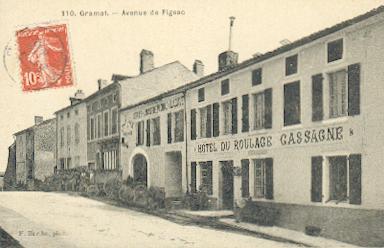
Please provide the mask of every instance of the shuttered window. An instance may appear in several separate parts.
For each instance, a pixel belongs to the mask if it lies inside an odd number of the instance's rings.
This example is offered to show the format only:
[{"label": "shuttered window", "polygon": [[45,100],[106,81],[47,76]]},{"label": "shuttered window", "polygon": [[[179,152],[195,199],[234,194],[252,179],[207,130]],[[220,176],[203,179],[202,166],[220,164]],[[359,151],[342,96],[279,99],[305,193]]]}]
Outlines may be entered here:
[{"label": "shuttered window", "polygon": [[318,74],[313,76],[312,77],[312,121],[318,121],[323,120],[323,78],[322,74]]},{"label": "shuttered window", "polygon": [[222,103],[224,127],[224,134],[230,134],[232,130],[232,105],[230,100]]},{"label": "shuttered window", "polygon": [[257,198],[273,199],[273,159],[271,158],[266,158],[264,159],[255,159],[253,160],[254,168],[254,197]]},{"label": "shuttered window", "polygon": [[347,162],[347,157],[345,156],[331,156],[333,157],[328,157],[329,165],[329,179],[330,185],[329,187],[330,191],[329,200],[334,200],[338,202],[346,200],[348,195],[348,188],[347,179],[348,175]]},{"label": "shuttered window", "polygon": [[151,121],[149,118],[146,122],[146,146],[150,146],[151,142]]},{"label": "shuttered window", "polygon": [[209,105],[205,108],[207,108],[206,113],[207,111],[206,129],[206,137],[210,138],[211,136],[212,138],[212,105]]},{"label": "shuttered window", "polygon": [[242,160],[241,161],[241,189],[242,197],[249,197],[249,161],[248,159],[244,159]]},{"label": "shuttered window", "polygon": [[190,113],[191,113],[190,119],[191,123],[191,140],[196,140],[196,109],[192,109]]},{"label": "shuttered window", "polygon": [[232,109],[232,126],[231,130],[232,134],[237,134],[237,98],[233,98],[231,101]]},{"label": "shuttered window", "polygon": [[218,137],[220,132],[220,127],[219,123],[220,115],[219,116],[220,111],[220,107],[219,103],[215,103],[212,105],[213,111],[213,137]]},{"label": "shuttered window", "polygon": [[350,204],[361,204],[361,172],[362,174],[361,165],[361,155],[359,154],[351,154],[349,157],[349,196]]},{"label": "shuttered window", "polygon": [[352,116],[361,114],[360,113],[360,64],[353,64],[348,66],[348,115]]},{"label": "shuttered window", "polygon": [[155,117],[157,118],[152,119],[153,127],[153,134],[152,132],[153,139],[152,141],[153,145],[160,145],[161,141],[160,124],[160,117]]},{"label": "shuttered window", "polygon": [[196,162],[191,162],[191,186],[190,184],[191,188],[191,192],[194,193],[197,191],[196,184],[197,186],[196,177]]},{"label": "shuttered window", "polygon": [[322,172],[322,166],[323,158],[320,156],[315,156],[317,157],[312,157],[311,162],[312,160],[311,169],[311,201],[314,202],[321,202],[322,200],[322,183],[323,179]]},{"label": "shuttered window", "polygon": [[264,90],[264,98],[265,116],[264,126],[267,130],[268,129],[272,128],[272,88],[271,88]]},{"label": "shuttered window", "polygon": [[248,132],[249,130],[249,95],[247,94],[242,96],[242,132]]},{"label": "shuttered window", "polygon": [[212,161],[208,161],[204,162],[200,162],[199,164],[200,166],[201,178],[201,186],[206,190],[208,195],[212,195],[213,191],[212,176]]},{"label": "shuttered window", "polygon": [[168,113],[167,116],[167,142],[168,144],[172,143],[172,113]]},{"label": "shuttered window", "polygon": [[334,118],[341,117],[347,115],[347,92],[346,75],[347,75],[345,70],[339,70],[339,71],[327,74],[329,75],[329,100],[330,98],[329,107],[330,107],[329,112],[329,116],[330,118]]},{"label": "shuttered window", "polygon": [[137,135],[136,144],[137,146],[145,144],[144,143],[144,121],[140,121],[136,123],[137,133],[136,131]]},{"label": "shuttered window", "polygon": [[179,111],[174,113],[175,119],[174,137],[174,141],[176,142],[180,142],[184,141],[184,111],[182,110]]},{"label": "shuttered window", "polygon": [[265,109],[264,92],[260,92],[258,93],[253,95],[254,111],[254,115],[253,130],[257,130],[262,129],[264,128],[265,118]]},{"label": "shuttered window", "polygon": [[301,118],[300,87],[300,83],[301,82],[298,81],[290,83],[284,85],[284,126],[286,126],[298,124],[301,122]]}]

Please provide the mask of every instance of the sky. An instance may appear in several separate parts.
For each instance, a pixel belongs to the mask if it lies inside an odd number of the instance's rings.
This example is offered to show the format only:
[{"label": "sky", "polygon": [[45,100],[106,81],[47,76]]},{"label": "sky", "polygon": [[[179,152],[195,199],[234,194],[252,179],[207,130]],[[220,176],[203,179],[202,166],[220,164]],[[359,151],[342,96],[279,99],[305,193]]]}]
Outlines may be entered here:
[{"label": "sky", "polygon": [[[92,1],[78,0],[57,1],[45,0],[0,0],[0,49],[2,59],[0,69],[0,171],[5,171],[8,157],[8,147],[14,140],[13,134],[34,124],[34,116],[41,115],[44,119],[53,118],[54,111],[69,105],[69,99],[78,89],[82,89],[87,96],[97,90],[97,79],[111,79],[112,74],[135,75],[139,74],[139,54],[142,49],[151,50],[154,54],[155,67],[178,60],[191,70],[195,59],[201,60],[205,66],[205,75],[217,71],[217,55],[228,49],[229,17],[235,15],[232,50],[239,53],[239,62],[250,58],[257,52],[265,53],[280,46],[280,40],[287,39],[292,41],[366,12],[384,4],[384,0],[291,0],[287,1],[275,0],[244,0],[240,1],[188,0],[183,1],[169,0]],[[16,51],[15,32],[27,26],[36,26],[42,23],[67,23],[69,32],[69,43],[75,82],[74,86],[25,93],[21,89],[21,83],[18,75],[19,63],[16,56],[6,56],[5,49],[10,47]],[[109,16],[79,16],[85,11],[108,11]],[[132,11],[147,12],[147,16],[122,16],[123,11],[128,12]],[[166,14],[173,10],[178,11],[184,14],[170,16]],[[157,10],[159,14],[155,16],[148,15],[153,10]],[[70,14],[72,9],[76,16],[64,15]]]}]

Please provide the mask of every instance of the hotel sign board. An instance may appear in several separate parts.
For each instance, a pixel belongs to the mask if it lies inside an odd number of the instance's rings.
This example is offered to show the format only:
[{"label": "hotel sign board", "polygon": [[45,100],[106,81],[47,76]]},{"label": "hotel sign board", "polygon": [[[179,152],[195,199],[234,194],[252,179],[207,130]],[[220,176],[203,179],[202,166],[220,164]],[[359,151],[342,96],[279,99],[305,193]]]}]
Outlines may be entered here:
[{"label": "hotel sign board", "polygon": [[290,147],[295,146],[304,145],[323,144],[327,143],[327,144],[345,141],[346,137],[354,135],[353,129],[348,129],[344,126],[340,125],[339,126],[303,129],[287,131],[271,134],[257,135],[240,138],[230,138],[222,140],[203,142],[197,142],[194,146],[194,152],[200,154],[223,152],[228,152],[251,151],[272,148]]}]

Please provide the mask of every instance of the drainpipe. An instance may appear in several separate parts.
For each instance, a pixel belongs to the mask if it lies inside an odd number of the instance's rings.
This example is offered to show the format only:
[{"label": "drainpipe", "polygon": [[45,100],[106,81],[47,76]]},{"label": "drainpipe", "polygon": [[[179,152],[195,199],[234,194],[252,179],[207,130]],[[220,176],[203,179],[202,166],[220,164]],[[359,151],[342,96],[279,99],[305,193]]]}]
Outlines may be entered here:
[{"label": "drainpipe", "polygon": [[183,91],[184,103],[184,118],[185,136],[185,141],[184,139],[185,145],[185,158],[186,176],[186,193],[189,193],[189,181],[188,164],[188,144],[187,139],[188,141],[188,134],[187,136],[188,131],[187,118],[186,98],[186,91]]}]

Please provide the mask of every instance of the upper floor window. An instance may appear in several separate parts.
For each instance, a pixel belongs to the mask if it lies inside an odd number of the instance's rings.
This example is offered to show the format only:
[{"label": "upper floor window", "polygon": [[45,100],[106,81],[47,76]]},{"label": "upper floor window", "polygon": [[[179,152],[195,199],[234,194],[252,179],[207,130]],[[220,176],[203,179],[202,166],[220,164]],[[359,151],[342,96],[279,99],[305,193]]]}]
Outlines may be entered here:
[{"label": "upper floor window", "polygon": [[67,126],[67,145],[70,145],[71,143],[71,127],[69,126]]},{"label": "upper floor window", "polygon": [[144,145],[144,121],[140,121],[136,123],[136,144],[137,146],[142,145]]},{"label": "upper floor window", "polygon": [[184,111],[182,110],[174,113],[175,119],[174,137],[175,142],[180,142],[184,140]]},{"label": "upper floor window", "polygon": [[211,128],[212,130],[211,124],[212,120],[211,115],[211,105],[209,105],[205,107],[199,109],[200,113],[200,137],[204,138],[209,137],[211,137]]},{"label": "upper floor window", "polygon": [[62,114],[60,116],[61,121],[62,119],[63,121],[63,117],[64,118]]},{"label": "upper floor window", "polygon": [[252,86],[258,85],[262,83],[262,68],[259,68],[252,71]]},{"label": "upper floor window", "polygon": [[[60,146],[63,147],[64,145],[64,127],[61,127],[60,130]],[[22,147],[21,145],[20,147]]]},{"label": "upper floor window", "polygon": [[152,144],[155,145],[160,145],[161,141],[160,126],[160,117],[155,117],[157,118],[152,119]]},{"label": "upper floor window", "polygon": [[201,102],[205,100],[205,88],[200,88],[198,91],[198,102]]},{"label": "upper floor window", "polygon": [[264,96],[264,92],[260,92],[256,94],[253,94],[254,112],[254,121],[253,130],[256,130],[264,128],[265,113]]},{"label": "upper floor window", "polygon": [[299,124],[301,121],[300,90],[300,81],[297,81],[292,83],[288,83],[284,85],[284,126],[294,125],[295,124]]},{"label": "upper floor window", "polygon": [[348,115],[347,114],[347,88],[346,77],[347,73],[346,70],[341,70],[336,72],[330,73],[328,74],[329,80],[329,94],[330,98],[329,107],[329,116],[330,118],[334,118],[344,116]]},{"label": "upper floor window", "polygon": [[328,43],[327,44],[327,59],[328,63],[341,59],[342,59],[343,55],[343,39],[337,39],[339,40],[332,41]]},{"label": "upper floor window", "polygon": [[222,103],[224,124],[223,133],[226,134],[236,134],[237,132],[237,98],[233,98],[233,99],[226,101]]},{"label": "upper floor window", "polygon": [[226,80],[221,81],[221,95],[224,95],[229,94],[230,90],[230,84],[229,79],[224,79]]},{"label": "upper floor window", "polygon": [[109,112],[107,111],[105,112],[104,113],[104,136],[108,136],[109,134]]},{"label": "upper floor window", "polygon": [[113,102],[116,102],[118,97],[118,93],[117,92],[113,94]]},{"label": "upper floor window", "polygon": [[298,56],[297,54],[286,58],[285,61],[285,74],[286,76],[290,75],[295,74],[298,72]]},{"label": "upper floor window", "polygon": [[70,118],[70,112],[67,112],[67,118]]},{"label": "upper floor window", "polygon": [[80,132],[79,128],[80,130],[80,126],[77,122],[74,127],[75,137],[75,144],[79,144],[80,140]]},{"label": "upper floor window", "polygon": [[102,115],[100,114],[98,114],[96,118],[96,133],[95,138],[101,138],[102,136]]},{"label": "upper floor window", "polygon": [[112,110],[112,134],[116,134],[118,130],[117,131],[118,127],[118,117],[117,108],[116,108]]}]

